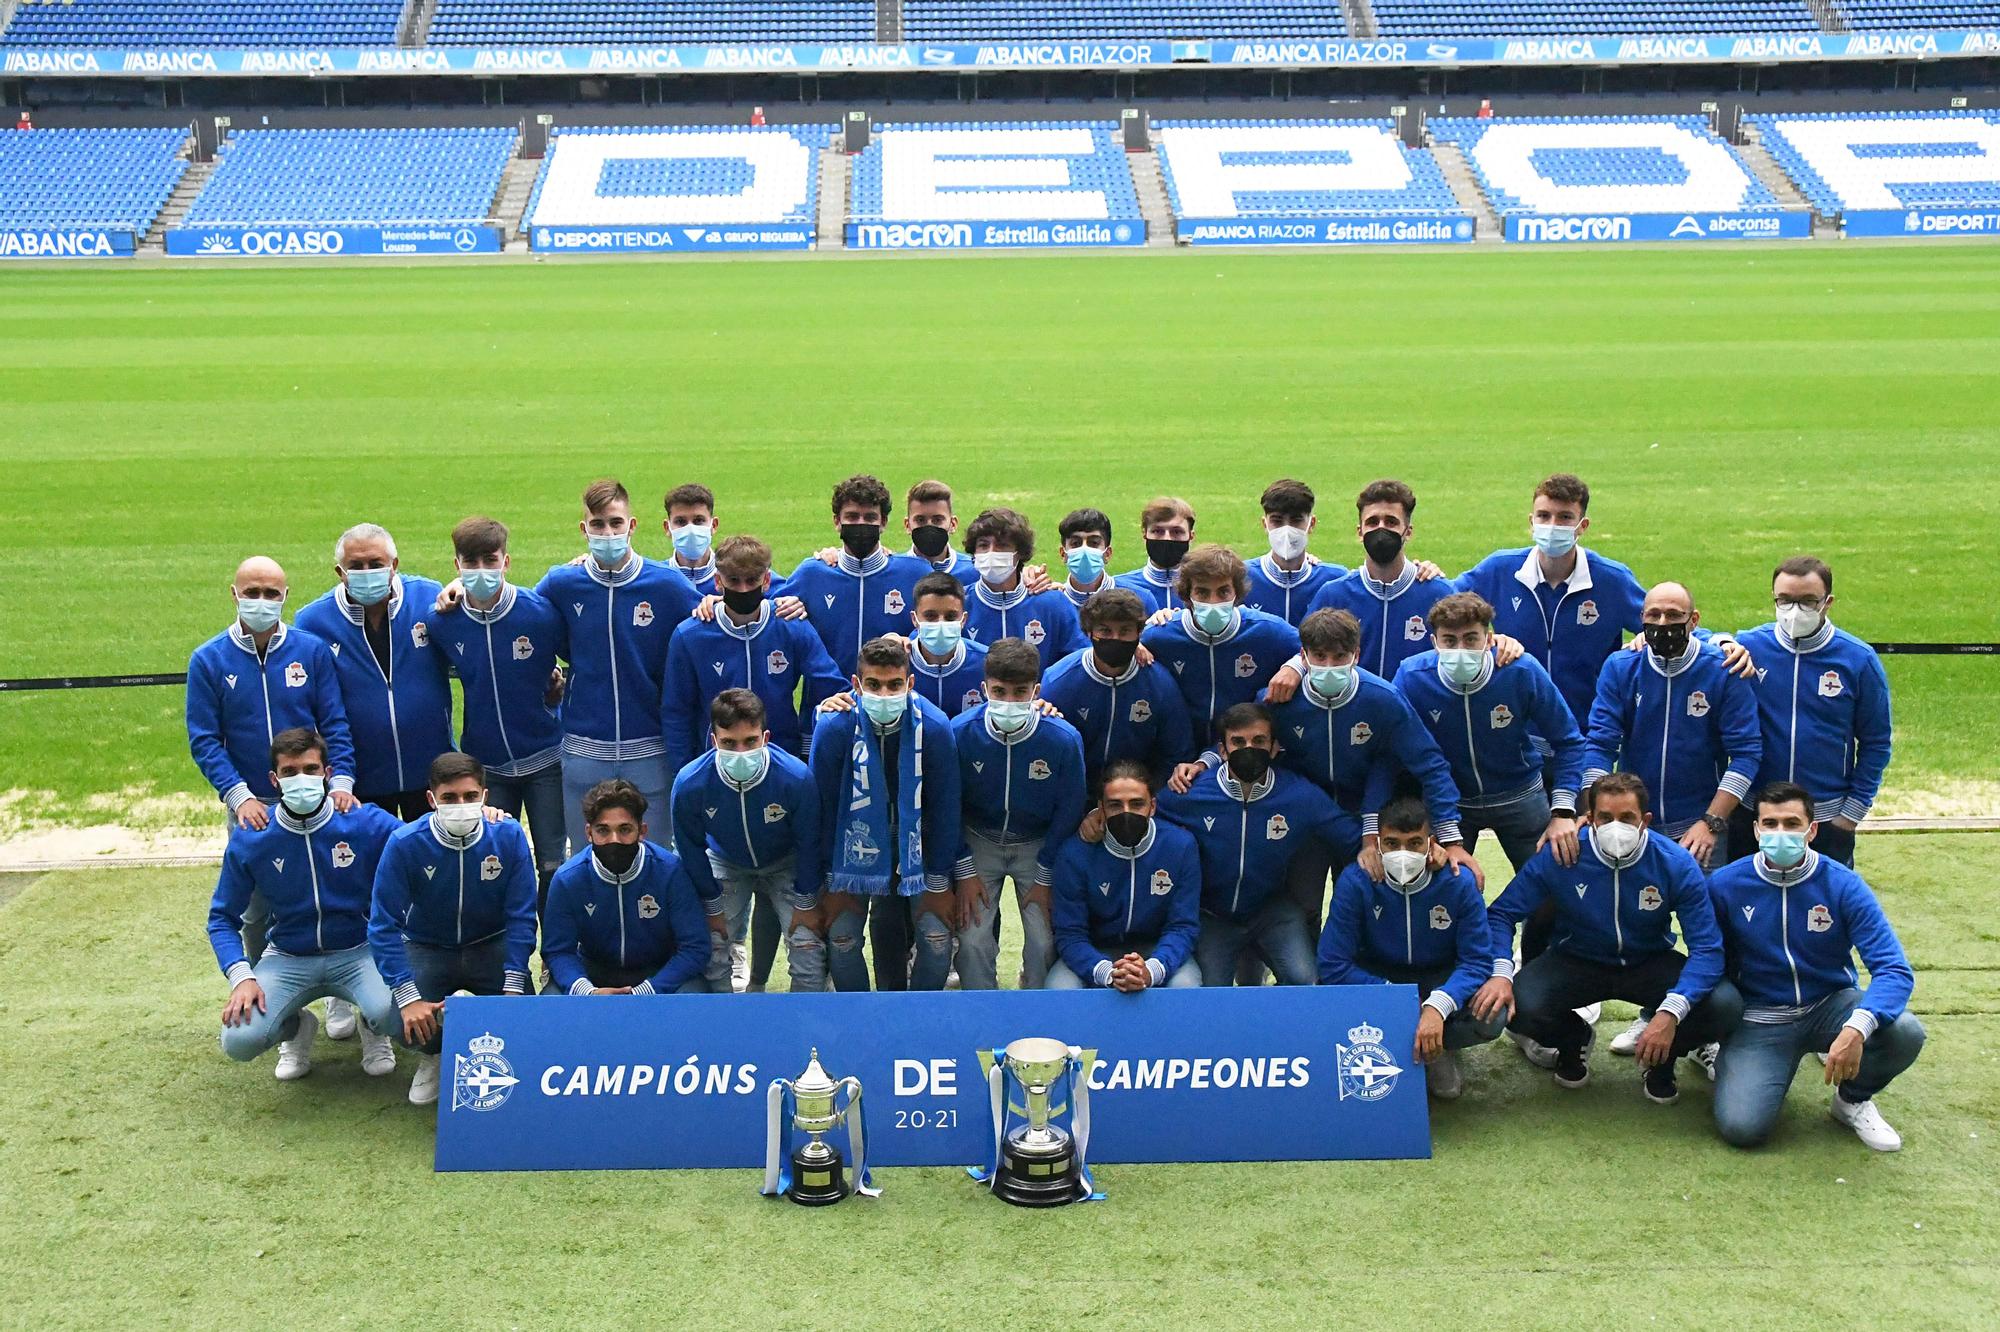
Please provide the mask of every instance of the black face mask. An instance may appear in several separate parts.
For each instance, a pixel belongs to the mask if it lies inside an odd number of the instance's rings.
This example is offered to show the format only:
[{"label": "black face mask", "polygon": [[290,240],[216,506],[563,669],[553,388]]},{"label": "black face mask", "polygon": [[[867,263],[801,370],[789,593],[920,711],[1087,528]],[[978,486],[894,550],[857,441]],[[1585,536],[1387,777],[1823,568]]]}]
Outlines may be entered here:
[{"label": "black face mask", "polygon": [[1676,660],[1685,652],[1690,639],[1691,627],[1687,622],[1673,624],[1649,624],[1644,626],[1643,633],[1649,647],[1654,653],[1666,660]]},{"label": "black face mask", "polygon": [[1268,750],[1250,747],[1245,747],[1231,751],[1227,757],[1227,766],[1232,776],[1242,785],[1253,785],[1262,780],[1271,766],[1272,756]]},{"label": "black face mask", "polygon": [[1112,670],[1121,672],[1128,667],[1134,658],[1139,645],[1137,640],[1100,638],[1091,640],[1096,657]]},{"label": "black face mask", "polygon": [[1185,540],[1173,540],[1147,538],[1145,544],[1149,561],[1157,568],[1167,570],[1177,568],[1188,551],[1190,543]]},{"label": "black face mask", "polygon": [[639,842],[627,843],[612,842],[593,845],[592,850],[594,858],[613,876],[622,876],[629,871],[635,860],[639,849]]},{"label": "black face mask", "polygon": [[950,543],[950,532],[944,526],[922,526],[913,529],[911,534],[913,548],[919,555],[934,561],[945,553]]},{"label": "black face mask", "polygon": [[748,615],[756,612],[764,599],[764,592],[760,589],[745,591],[738,591],[725,588],[722,592],[722,600],[728,610],[738,615]]},{"label": "black face mask", "polygon": [[1149,816],[1127,811],[1109,815],[1105,820],[1107,834],[1122,846],[1135,849],[1143,840],[1151,823]]},{"label": "black face mask", "polygon": [[1403,534],[1390,529],[1378,528],[1365,533],[1362,540],[1367,557],[1378,565],[1388,565],[1399,555],[1404,545]]},{"label": "black face mask", "polygon": [[880,524],[860,523],[844,523],[839,525],[839,534],[843,547],[857,559],[868,557],[880,546],[881,530]]}]

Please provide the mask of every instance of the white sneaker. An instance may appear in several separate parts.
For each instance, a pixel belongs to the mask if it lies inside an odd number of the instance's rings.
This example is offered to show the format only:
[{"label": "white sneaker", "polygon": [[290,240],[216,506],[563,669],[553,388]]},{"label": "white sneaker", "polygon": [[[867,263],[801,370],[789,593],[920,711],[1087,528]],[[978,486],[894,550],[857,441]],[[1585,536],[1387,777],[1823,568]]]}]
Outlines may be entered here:
[{"label": "white sneaker", "polygon": [[317,1017],[310,1009],[302,1009],[299,1015],[299,1025],[294,1038],[280,1042],[275,1077],[282,1081],[298,1080],[311,1071],[311,1050],[319,1025]]},{"label": "white sneaker", "polygon": [[1608,1048],[1613,1055],[1632,1057],[1635,1053],[1638,1040],[1649,1024],[1647,1019],[1642,1016],[1634,1019],[1627,1028],[1612,1039]]},{"label": "white sneaker", "polygon": [[441,1076],[441,1055],[423,1054],[420,1059],[408,1093],[408,1100],[415,1105],[432,1105],[439,1099]]},{"label": "white sneaker", "polygon": [[1711,1083],[1717,1079],[1716,1067],[1719,1054],[1719,1043],[1711,1042],[1689,1052],[1685,1057],[1699,1065]]},{"label": "white sneaker", "polygon": [[396,1066],[395,1053],[391,1039],[388,1035],[376,1033],[364,1024],[360,1027],[363,1072],[371,1076],[383,1076],[393,1072]]},{"label": "white sneaker", "polygon": [[1832,1118],[1852,1129],[1867,1147],[1878,1152],[1894,1152],[1900,1150],[1902,1139],[1896,1130],[1886,1122],[1871,1100],[1852,1104],[1836,1093],[1830,1107]]},{"label": "white sneaker", "polygon": [[334,1040],[345,1040],[354,1036],[357,1025],[357,1012],[353,1005],[345,1000],[329,997],[327,1001],[325,1031],[328,1038]]},{"label": "white sneaker", "polygon": [[1463,1092],[1463,1071],[1456,1052],[1445,1050],[1440,1053],[1424,1067],[1429,1095],[1440,1100],[1456,1100]]},{"label": "white sneaker", "polygon": [[731,944],[731,988],[738,993],[744,992],[748,984],[750,971],[748,956],[744,944]]},{"label": "white sneaker", "polygon": [[1532,1065],[1546,1069],[1553,1069],[1557,1061],[1558,1053],[1554,1048],[1539,1043],[1517,1032],[1510,1030],[1506,1033]]},{"label": "white sneaker", "polygon": [[1602,1015],[1602,1003],[1592,1003],[1574,1010],[1577,1016],[1594,1027]]}]

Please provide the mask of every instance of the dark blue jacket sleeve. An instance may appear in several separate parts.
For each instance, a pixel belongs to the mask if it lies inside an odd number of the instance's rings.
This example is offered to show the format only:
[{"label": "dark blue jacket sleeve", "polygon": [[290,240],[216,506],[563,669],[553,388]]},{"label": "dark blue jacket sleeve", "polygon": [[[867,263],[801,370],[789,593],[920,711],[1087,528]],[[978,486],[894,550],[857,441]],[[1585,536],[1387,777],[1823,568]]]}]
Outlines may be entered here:
[{"label": "dark blue jacket sleeve", "polygon": [[1055,784],[1051,820],[1038,854],[1038,881],[1048,885],[1055,854],[1061,843],[1074,835],[1087,809],[1085,762],[1080,738],[1065,737],[1069,742],[1065,747],[1059,767],[1051,776]]},{"label": "dark blue jacket sleeve", "polygon": [[[1391,739],[1391,749],[1400,765],[1418,780],[1434,830],[1442,841],[1458,840],[1459,794],[1448,763],[1431,732],[1424,726],[1414,707],[1401,690],[1394,690],[1398,711]],[[1379,804],[1366,811],[1371,814],[1379,812]]]},{"label": "dark blue jacket sleeve", "polygon": [[1199,932],[1199,910],[1202,893],[1201,861],[1198,852],[1191,839],[1175,871],[1175,883],[1169,898],[1167,925],[1151,956],[1160,962],[1169,979],[1192,955]]},{"label": "dark blue jacket sleeve", "polygon": [[1450,908],[1456,920],[1457,958],[1455,968],[1439,988],[1454,1004],[1454,1011],[1465,1006],[1476,992],[1494,973],[1493,937],[1484,901],[1468,873],[1457,875],[1458,889]]},{"label": "dark blue jacket sleeve", "polygon": [[1090,939],[1087,898],[1090,889],[1086,847],[1078,840],[1072,837],[1060,847],[1052,867],[1051,923],[1058,954],[1065,965],[1088,987],[1095,984],[1094,975],[1099,963],[1110,960]]},{"label": "dark blue jacket sleeve", "polygon": [[1671,993],[1680,995],[1691,1005],[1703,1000],[1722,977],[1724,969],[1724,944],[1703,873],[1690,856],[1680,856],[1676,861],[1673,907],[1688,955]]},{"label": "dark blue jacket sleeve", "polygon": [[351,791],[355,779],[357,761],[343,695],[338,682],[337,662],[323,640],[317,647],[314,656],[313,677],[315,723],[327,745],[330,770],[329,789]]},{"label": "dark blue jacket sleeve", "polygon": [[[1156,737],[1157,751],[1152,757],[1153,764],[1163,778],[1177,765],[1192,759],[1197,751],[1191,718],[1184,697],[1170,680],[1169,685],[1152,705],[1160,714]],[[1111,725],[1117,725],[1115,717]]]},{"label": "dark blue jacket sleeve", "polygon": [[579,908],[574,900],[575,890],[559,873],[551,884],[543,915],[541,952],[558,992],[568,994],[578,981],[587,978],[581,953],[580,934],[576,919]]},{"label": "dark blue jacket sleeve", "polygon": [[705,911],[719,909],[723,892],[708,861],[706,831],[698,809],[701,800],[691,791],[698,779],[683,775],[674,781],[670,795],[672,835],[674,848]]},{"label": "dark blue jacket sleeve", "polygon": [[506,949],[502,990],[508,994],[531,994],[529,962],[536,943],[538,879],[535,859],[526,834],[517,822],[499,826],[512,828],[511,840],[515,843],[505,887],[506,925]]},{"label": "dark blue jacket sleeve", "polygon": [[950,888],[954,880],[974,873],[963,839],[962,781],[955,735],[949,722],[939,723],[927,721],[925,728],[924,783],[924,866],[931,891]]},{"label": "dark blue jacket sleeve", "polygon": [[1593,782],[1597,776],[1616,771],[1627,739],[1624,713],[1625,679],[1620,663],[1621,654],[1613,654],[1601,667],[1588,720],[1586,745],[1583,767],[1584,775]]},{"label": "dark blue jacket sleeve", "polygon": [[221,690],[215,673],[199,652],[190,658],[185,696],[185,718],[191,754],[202,775],[215,789],[218,795],[226,798],[230,791],[244,781],[227,754],[221,723]]},{"label": "dark blue jacket sleeve", "polygon": [[233,842],[225,852],[208,919],[208,932],[212,948],[219,966],[226,976],[235,965],[247,962],[241,936],[243,918],[255,888],[247,869]]},{"label": "dark blue jacket sleeve", "polygon": [[1892,753],[1892,726],[1890,693],[1885,671],[1878,656],[1870,651],[1860,672],[1860,685],[1855,718],[1855,762],[1843,815],[1858,821],[1872,808]]},{"label": "dark blue jacket sleeve", "polygon": [[801,663],[799,673],[803,682],[801,712],[809,725],[819,703],[849,688],[849,680],[838,669],[817,633],[807,624],[795,639],[795,651],[800,654]]},{"label": "dark blue jacket sleeve", "polygon": [[676,944],[675,951],[649,981],[653,991],[659,994],[674,994],[681,986],[705,973],[713,946],[705,914],[683,864],[677,864],[664,893]]},{"label": "dark blue jacket sleeve", "polygon": [[1873,1015],[1879,1023],[1893,1022],[1906,1010],[1915,985],[1912,971],[1898,938],[1872,892],[1856,877],[1847,881],[1838,900],[1842,922],[1870,977],[1857,1008]]},{"label": "dark blue jacket sleeve", "polygon": [[701,692],[686,635],[678,627],[670,638],[661,687],[661,721],[667,771],[676,774],[705,747],[701,737]]},{"label": "dark blue jacket sleeve", "polygon": [[1357,961],[1364,931],[1365,891],[1362,885],[1352,879],[1352,870],[1344,872],[1336,884],[1326,922],[1318,947],[1318,978],[1320,984],[1385,984],[1385,980],[1362,967]]},{"label": "dark blue jacket sleeve", "polygon": [[1507,960],[1506,974],[1511,976],[1515,926],[1534,912],[1548,896],[1549,884],[1546,877],[1554,863],[1551,854],[1545,849],[1531,857],[1502,892],[1487,908],[1491,934],[1492,957]]},{"label": "dark blue jacket sleeve", "polygon": [[824,882],[826,851],[821,839],[822,821],[819,787],[809,779],[798,785],[797,804],[788,817],[793,819],[795,836],[794,905],[802,909],[811,909],[816,903]]},{"label": "dark blue jacket sleeve", "polygon": [[838,830],[838,816],[849,774],[852,723],[845,714],[820,715],[815,725],[809,752],[809,763],[818,795],[821,819],[819,847],[823,866],[830,864]]},{"label": "dark blue jacket sleeve", "polygon": [[1571,710],[1545,671],[1536,671],[1531,708],[1535,732],[1550,743],[1555,754],[1554,788],[1550,793],[1551,806],[1561,806],[1566,795],[1573,810],[1583,768],[1584,741]]},{"label": "dark blue jacket sleeve", "polygon": [[1749,798],[1762,761],[1762,736],[1755,691],[1750,682],[1725,671],[1722,679],[1720,733],[1728,758],[1727,769],[1720,783],[1721,788],[1744,800]]},{"label": "dark blue jacket sleeve", "polygon": [[410,908],[410,899],[400,866],[401,857],[391,844],[380,858],[374,880],[367,938],[376,968],[399,1005],[410,1002],[419,997],[413,989],[403,994],[394,993],[406,986],[413,986],[413,974],[408,964],[402,929]]}]

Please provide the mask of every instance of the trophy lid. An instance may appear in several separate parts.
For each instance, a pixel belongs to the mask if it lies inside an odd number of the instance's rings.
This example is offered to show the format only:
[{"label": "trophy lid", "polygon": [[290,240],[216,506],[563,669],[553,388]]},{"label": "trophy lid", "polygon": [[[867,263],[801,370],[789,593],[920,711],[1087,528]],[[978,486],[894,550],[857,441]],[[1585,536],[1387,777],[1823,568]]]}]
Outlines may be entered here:
[{"label": "trophy lid", "polygon": [[806,1095],[818,1094],[831,1095],[836,1089],[836,1085],[823,1068],[818,1058],[817,1048],[813,1046],[806,1069],[793,1083],[795,1094]]}]

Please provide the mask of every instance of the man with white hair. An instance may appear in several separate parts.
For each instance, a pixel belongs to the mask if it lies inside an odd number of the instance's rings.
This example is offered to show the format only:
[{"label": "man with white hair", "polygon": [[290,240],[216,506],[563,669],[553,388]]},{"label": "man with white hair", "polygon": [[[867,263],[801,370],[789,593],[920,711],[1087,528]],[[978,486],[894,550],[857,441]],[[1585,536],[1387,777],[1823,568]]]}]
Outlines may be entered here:
[{"label": "man with white hair", "polygon": [[362,523],[345,530],[335,544],[336,587],[298,612],[297,626],[326,641],[332,652],[355,752],[354,794],[408,821],[427,811],[426,779],[432,759],[455,748],[451,722],[452,699],[445,653],[432,642],[427,620],[440,589],[435,581],[401,573],[396,544],[388,531],[374,523]]}]

